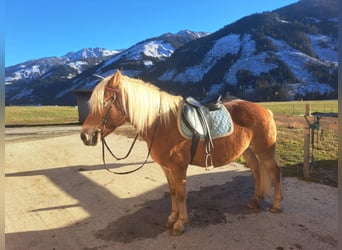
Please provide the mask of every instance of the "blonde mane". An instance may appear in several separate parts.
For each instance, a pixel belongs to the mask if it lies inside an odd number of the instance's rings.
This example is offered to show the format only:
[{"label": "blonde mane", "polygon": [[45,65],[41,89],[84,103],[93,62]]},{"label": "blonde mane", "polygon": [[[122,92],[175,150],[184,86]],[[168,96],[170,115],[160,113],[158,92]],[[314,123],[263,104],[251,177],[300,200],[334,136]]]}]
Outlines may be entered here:
[{"label": "blonde mane", "polygon": [[92,94],[88,103],[90,111],[91,114],[96,113],[101,113],[102,115],[104,104],[104,95],[105,89],[111,76],[104,78],[99,84],[98,83],[95,87],[92,92]]},{"label": "blonde mane", "polygon": [[[162,91],[154,85],[144,82],[140,80],[121,75],[119,85],[120,93],[119,97],[122,103],[124,111],[127,115],[130,123],[141,133],[145,133],[147,128],[151,126],[153,122],[160,118],[161,124],[168,124],[171,116],[177,116],[178,107],[182,98],[179,96],[174,96]],[[89,102],[91,112],[103,112],[104,94],[108,82],[111,77],[107,77],[100,83],[96,86]]]}]

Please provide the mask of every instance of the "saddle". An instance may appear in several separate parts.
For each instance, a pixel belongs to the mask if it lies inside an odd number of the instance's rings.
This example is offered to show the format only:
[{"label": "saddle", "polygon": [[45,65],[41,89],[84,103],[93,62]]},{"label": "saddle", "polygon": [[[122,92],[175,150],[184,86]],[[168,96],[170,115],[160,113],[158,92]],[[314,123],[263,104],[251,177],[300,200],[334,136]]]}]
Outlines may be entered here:
[{"label": "saddle", "polygon": [[214,99],[210,98],[205,99],[201,101],[196,100],[192,97],[188,97],[184,100],[181,115],[183,120],[185,124],[192,133],[191,159],[190,162],[191,163],[193,159],[195,154],[201,137],[205,139],[206,161],[206,166],[209,158],[211,158],[210,152],[213,147],[214,149],[213,140],[211,134],[211,119],[210,112],[218,110],[222,107],[221,96],[218,97]]}]

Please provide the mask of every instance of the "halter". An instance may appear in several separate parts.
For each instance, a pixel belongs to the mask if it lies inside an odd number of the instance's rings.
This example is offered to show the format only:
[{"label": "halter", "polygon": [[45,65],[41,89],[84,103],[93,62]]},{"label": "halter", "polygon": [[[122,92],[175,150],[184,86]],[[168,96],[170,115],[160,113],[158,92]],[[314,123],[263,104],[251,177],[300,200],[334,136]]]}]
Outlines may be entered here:
[{"label": "halter", "polygon": [[[112,152],[105,139],[104,132],[104,131],[106,127],[106,123],[108,122],[111,110],[117,99],[119,104],[120,108],[121,111],[124,116],[126,116],[126,114],[124,110],[122,102],[118,99],[117,98],[118,92],[118,88],[113,88],[108,86],[104,89],[109,92],[113,92],[113,94],[111,98],[111,104],[108,109],[104,116],[102,123],[102,127],[100,130],[101,134],[102,148],[102,154],[103,164],[106,170],[112,173],[120,175],[129,174],[135,172],[143,167],[146,163],[149,157],[157,128],[159,125],[159,120],[154,129],[151,142],[149,146],[148,151],[146,158],[142,164],[138,167],[135,169],[129,171],[123,172],[118,172],[111,170],[110,169],[106,167],[105,156],[105,146],[109,152],[112,156],[114,159],[119,160],[126,159],[130,154],[136,142],[139,135],[138,132],[136,135],[128,151],[125,156],[121,157],[118,157]],[[160,115],[160,111],[159,109],[159,113]]]}]

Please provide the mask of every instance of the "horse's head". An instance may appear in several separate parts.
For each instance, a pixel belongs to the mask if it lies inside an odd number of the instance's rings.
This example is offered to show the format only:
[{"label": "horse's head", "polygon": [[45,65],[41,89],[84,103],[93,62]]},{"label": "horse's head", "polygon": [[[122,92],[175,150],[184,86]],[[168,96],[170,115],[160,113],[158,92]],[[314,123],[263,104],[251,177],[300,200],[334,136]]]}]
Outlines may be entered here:
[{"label": "horse's head", "polygon": [[125,123],[126,119],[126,115],[123,107],[122,98],[122,93],[120,87],[121,72],[117,71],[113,76],[104,79],[97,85],[93,91],[92,95],[89,102],[90,111],[82,127],[80,134],[81,138],[85,145],[91,145],[93,146],[97,144],[99,133],[103,136],[107,135],[114,131],[117,127]]}]

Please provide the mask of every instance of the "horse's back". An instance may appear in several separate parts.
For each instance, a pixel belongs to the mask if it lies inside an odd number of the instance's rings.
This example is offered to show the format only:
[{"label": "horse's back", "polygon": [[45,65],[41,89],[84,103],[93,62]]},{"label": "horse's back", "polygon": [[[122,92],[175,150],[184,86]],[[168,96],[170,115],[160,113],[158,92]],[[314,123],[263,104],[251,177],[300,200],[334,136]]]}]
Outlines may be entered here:
[{"label": "horse's back", "polygon": [[224,103],[225,107],[227,108],[231,115],[235,126],[243,127],[249,129],[253,134],[253,143],[255,147],[260,149],[266,147],[274,146],[276,139],[276,125],[273,117],[273,113],[268,109],[259,104],[242,100],[235,100]]},{"label": "horse's back", "polygon": [[257,124],[255,123],[266,122],[272,122],[273,120],[273,116],[272,112],[259,104],[242,100],[232,100],[234,101],[225,102],[224,104],[230,113],[234,121],[235,122],[241,125],[246,126],[248,127]]}]

